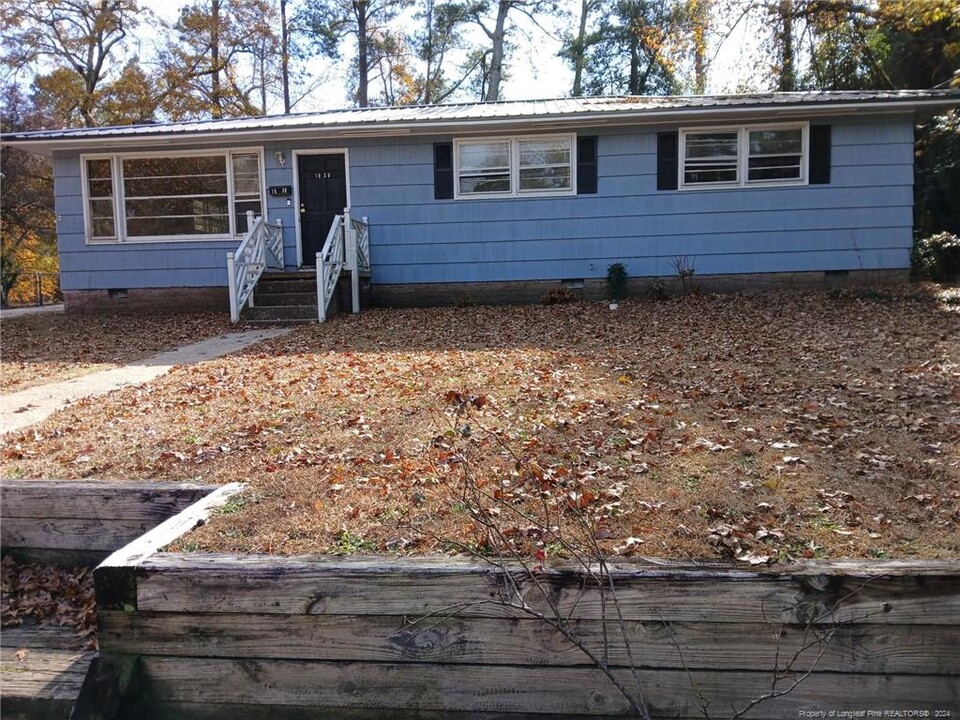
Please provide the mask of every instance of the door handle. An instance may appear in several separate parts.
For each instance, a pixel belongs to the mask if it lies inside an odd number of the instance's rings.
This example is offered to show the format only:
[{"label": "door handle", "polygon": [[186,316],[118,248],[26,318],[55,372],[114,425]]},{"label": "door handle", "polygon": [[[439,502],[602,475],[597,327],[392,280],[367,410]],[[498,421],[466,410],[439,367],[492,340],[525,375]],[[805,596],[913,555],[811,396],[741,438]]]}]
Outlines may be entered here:
[{"label": "door handle", "polygon": [[302,202],[300,205],[300,213],[303,214],[306,212],[306,209],[304,204]]}]

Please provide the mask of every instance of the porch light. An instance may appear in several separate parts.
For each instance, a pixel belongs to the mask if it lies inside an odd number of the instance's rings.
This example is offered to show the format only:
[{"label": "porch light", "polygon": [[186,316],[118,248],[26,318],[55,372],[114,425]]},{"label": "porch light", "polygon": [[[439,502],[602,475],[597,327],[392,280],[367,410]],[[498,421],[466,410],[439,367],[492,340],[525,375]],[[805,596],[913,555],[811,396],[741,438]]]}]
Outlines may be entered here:
[{"label": "porch light", "polygon": [[277,150],[274,154],[277,161],[281,168],[285,167],[286,161],[286,156],[282,150]]}]

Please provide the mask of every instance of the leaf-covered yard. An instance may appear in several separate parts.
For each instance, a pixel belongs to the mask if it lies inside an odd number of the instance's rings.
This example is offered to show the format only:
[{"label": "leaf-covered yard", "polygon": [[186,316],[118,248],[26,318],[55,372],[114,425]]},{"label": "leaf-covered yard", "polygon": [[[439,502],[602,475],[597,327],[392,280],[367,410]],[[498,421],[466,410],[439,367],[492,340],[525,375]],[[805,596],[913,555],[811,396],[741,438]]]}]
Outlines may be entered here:
[{"label": "leaf-covered yard", "polygon": [[55,314],[38,314],[3,319],[0,329],[2,348],[0,352],[0,393],[14,392],[41,384],[64,380],[91,372],[114,368],[184,344],[230,331],[229,318],[223,314],[208,313],[191,315],[127,316],[82,316]]},{"label": "leaf-covered yard", "polygon": [[427,552],[489,549],[489,530],[477,523],[463,494],[464,478],[502,534],[523,554],[541,559],[565,552],[557,537],[566,523],[581,523],[608,552],[651,556],[729,558],[765,562],[797,557],[960,557],[960,319],[955,300],[913,290],[896,295],[880,292],[731,295],[628,302],[615,312],[599,303],[520,307],[374,310],[307,327],[234,356],[175,370],[143,387],[125,389],[59,413],[40,426],[3,437],[0,472],[4,477],[131,478],[249,482],[248,490],[182,542],[185,549],[245,552]]}]

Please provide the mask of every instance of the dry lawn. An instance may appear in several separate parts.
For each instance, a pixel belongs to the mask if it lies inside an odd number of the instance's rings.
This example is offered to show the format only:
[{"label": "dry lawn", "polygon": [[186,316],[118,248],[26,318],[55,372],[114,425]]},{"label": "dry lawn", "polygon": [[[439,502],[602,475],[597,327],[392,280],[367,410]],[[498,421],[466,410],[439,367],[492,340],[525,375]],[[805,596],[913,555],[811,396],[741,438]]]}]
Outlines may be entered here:
[{"label": "dry lawn", "polygon": [[45,383],[56,382],[96,371],[114,368],[184,344],[221,334],[230,330],[229,317],[222,313],[142,317],[107,317],[54,314],[29,315],[3,319],[0,330],[0,394],[19,391]]},{"label": "dry lawn", "polygon": [[162,379],[72,407],[35,428],[4,437],[0,472],[4,477],[137,478],[249,482],[248,490],[179,546],[191,550],[238,552],[486,552],[504,539],[525,556],[542,559],[567,553],[574,530],[612,553],[691,558],[732,558],[758,563],[801,557],[960,557],[960,317],[955,305],[916,290],[896,296],[884,291],[696,297],[629,302],[613,313],[605,304],[373,311],[308,327],[230,357],[174,370]]}]

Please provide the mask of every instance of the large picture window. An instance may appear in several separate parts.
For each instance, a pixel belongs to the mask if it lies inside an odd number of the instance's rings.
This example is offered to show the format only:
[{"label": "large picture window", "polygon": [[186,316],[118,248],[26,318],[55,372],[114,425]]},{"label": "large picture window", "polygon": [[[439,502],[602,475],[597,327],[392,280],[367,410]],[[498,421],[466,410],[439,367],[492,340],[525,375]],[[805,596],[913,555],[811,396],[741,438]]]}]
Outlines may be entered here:
[{"label": "large picture window", "polygon": [[260,151],[241,151],[182,155],[132,155],[84,158],[87,222],[87,235],[90,242],[152,241],[226,239],[247,232],[247,210],[259,216],[263,209]]},{"label": "large picture window", "polygon": [[508,138],[455,141],[456,179],[457,198],[487,197],[511,197],[521,195],[549,195],[572,194],[575,186],[574,169],[574,135],[558,135],[556,136]]},{"label": "large picture window", "polygon": [[715,128],[681,129],[681,188],[735,187],[757,185],[779,185],[802,184],[807,182],[806,172],[808,148],[808,126],[803,124]]}]

